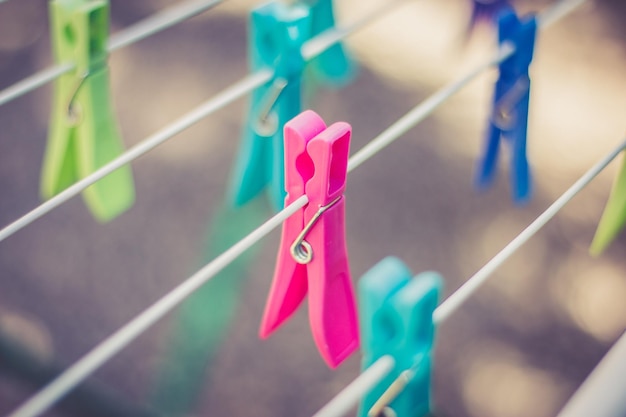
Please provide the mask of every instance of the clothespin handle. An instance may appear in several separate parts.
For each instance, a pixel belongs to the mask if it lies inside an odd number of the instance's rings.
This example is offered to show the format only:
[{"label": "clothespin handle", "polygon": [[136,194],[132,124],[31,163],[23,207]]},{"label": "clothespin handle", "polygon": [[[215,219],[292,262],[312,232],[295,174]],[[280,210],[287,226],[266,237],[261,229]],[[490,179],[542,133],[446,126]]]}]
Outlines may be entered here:
[{"label": "clothespin handle", "polygon": [[[336,43],[329,48],[311,62],[315,77],[326,83],[337,86],[343,86],[353,79],[357,71],[357,66],[344,45],[341,43]],[[333,0],[309,0],[312,18],[312,30],[311,35],[315,36],[335,28],[335,22]]]},{"label": "clothespin handle", "polygon": [[[304,210],[299,210],[287,219],[283,225],[274,276],[261,322],[259,333],[261,338],[266,338],[291,316],[300,305],[308,290],[306,266],[296,261],[290,251],[286,249],[291,247],[298,238],[304,224]],[[287,123],[284,128],[284,153],[285,181],[287,193],[285,199],[285,204],[289,205],[304,194],[306,182],[303,178],[303,173],[309,172],[312,168],[312,163],[306,154],[308,141],[326,128],[324,120],[313,112],[304,112]]]},{"label": "clothespin handle", "polygon": [[346,184],[351,128],[349,124],[342,122],[338,122],[329,127],[308,144],[307,149],[309,154],[316,162],[316,170],[306,186],[306,192],[313,205],[325,206],[344,194]]},{"label": "clothespin handle", "polygon": [[[113,112],[110,94],[108,69],[106,64],[108,31],[108,2],[103,0],[52,0],[50,4],[51,31],[55,60],[61,64],[73,63],[74,68],[57,79],[55,83],[53,105],[47,146],[41,176],[41,194],[43,198],[50,198],[80,179],[92,173],[122,153],[123,147]],[[98,181],[83,192],[84,200],[97,220],[106,221],[112,219],[130,207],[134,201],[134,189],[130,166],[124,166]]]},{"label": "clothespin handle", "polygon": [[432,317],[441,287],[441,277],[433,272],[426,272],[412,278],[409,270],[398,258],[388,257],[377,264],[364,275],[359,282],[360,325],[363,338],[363,357],[362,368],[366,369],[383,356],[390,355],[395,363],[393,370],[377,384],[375,388],[364,397],[359,410],[359,417],[372,417],[389,410],[399,417],[419,417],[428,412],[430,407],[430,384],[431,354],[435,330]]},{"label": "clothespin handle", "polygon": [[309,298],[309,318],[314,339],[322,357],[330,367],[336,367],[358,348],[359,342],[356,308],[347,255],[345,236],[345,202],[344,195],[351,128],[347,123],[336,123],[327,128],[321,118],[312,111],[305,111],[285,125],[285,157],[287,196],[285,202],[289,204],[306,193],[309,201],[307,206],[294,214],[284,222],[274,279],[261,325],[260,336],[266,337],[288,318],[300,304],[308,290]]}]

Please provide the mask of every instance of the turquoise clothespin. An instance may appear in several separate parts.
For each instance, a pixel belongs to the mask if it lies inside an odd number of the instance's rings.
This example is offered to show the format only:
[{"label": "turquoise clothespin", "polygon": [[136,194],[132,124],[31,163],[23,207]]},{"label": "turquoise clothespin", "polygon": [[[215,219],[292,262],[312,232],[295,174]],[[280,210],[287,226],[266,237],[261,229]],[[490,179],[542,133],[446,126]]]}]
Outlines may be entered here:
[{"label": "turquoise clothespin", "polygon": [[[337,43],[312,61],[311,64],[315,77],[328,84],[341,86],[346,84],[353,78],[356,71],[356,65],[349,55],[342,43]],[[316,36],[335,27],[335,22],[333,6],[333,0],[308,0],[311,6],[312,18],[312,36]]]},{"label": "turquoise clothespin", "polygon": [[359,294],[360,319],[363,355],[362,368],[366,369],[383,356],[390,355],[396,361],[393,370],[383,379],[364,398],[359,409],[359,416],[378,416],[389,408],[396,414],[387,413],[381,415],[395,415],[399,417],[421,417],[430,411],[430,390],[431,360],[435,329],[432,318],[442,285],[442,280],[439,274],[432,272],[421,273],[414,278],[402,261],[393,257],[387,257],[377,264],[364,275],[358,284]]},{"label": "turquoise clothespin", "polygon": [[[41,194],[43,198],[49,198],[60,192],[78,180],[92,173],[122,153],[123,147],[114,117],[110,97],[107,61],[108,15],[108,2],[103,0],[52,0],[50,4],[51,34],[56,63],[74,65],[73,69],[57,79],[55,83],[52,115],[41,179]],[[110,220],[130,207],[134,201],[134,188],[130,166],[124,166],[86,189],[83,193],[84,200],[95,217],[102,221]]]},{"label": "turquoise clothespin", "polygon": [[[283,208],[285,197],[283,131],[284,124],[300,113],[302,106],[302,78],[305,62],[301,53],[302,45],[315,35],[314,27],[321,31],[327,25],[331,25],[333,19],[331,4],[325,0],[315,4],[316,9],[304,2],[288,5],[281,2],[271,2],[253,10],[249,22],[249,60],[251,72],[271,69],[275,73],[271,81],[253,91],[242,141],[231,178],[230,198],[236,206],[243,205],[255,197],[268,185],[270,198],[275,208]],[[331,54],[318,62],[316,73],[338,81],[343,71],[348,71],[347,60],[341,49],[330,48]],[[329,61],[337,59],[335,63]]]}]

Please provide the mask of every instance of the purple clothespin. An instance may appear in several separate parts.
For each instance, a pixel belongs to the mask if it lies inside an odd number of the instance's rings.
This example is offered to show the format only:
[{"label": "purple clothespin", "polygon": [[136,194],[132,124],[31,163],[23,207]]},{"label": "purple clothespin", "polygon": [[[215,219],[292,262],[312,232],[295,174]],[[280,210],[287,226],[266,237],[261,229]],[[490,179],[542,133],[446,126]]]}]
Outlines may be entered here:
[{"label": "purple clothespin", "polygon": [[511,149],[511,176],[512,192],[514,200],[519,203],[526,202],[531,196],[531,178],[526,153],[526,145],[530,87],[529,68],[533,55],[537,26],[535,16],[530,16],[520,20],[512,9],[508,9],[501,13],[498,20],[499,38],[500,46],[511,43],[514,47],[514,52],[499,65],[499,77],[495,87],[494,102],[488,129],[486,148],[478,167],[476,182],[479,188],[484,188],[490,185],[494,179],[501,138],[505,138]]}]

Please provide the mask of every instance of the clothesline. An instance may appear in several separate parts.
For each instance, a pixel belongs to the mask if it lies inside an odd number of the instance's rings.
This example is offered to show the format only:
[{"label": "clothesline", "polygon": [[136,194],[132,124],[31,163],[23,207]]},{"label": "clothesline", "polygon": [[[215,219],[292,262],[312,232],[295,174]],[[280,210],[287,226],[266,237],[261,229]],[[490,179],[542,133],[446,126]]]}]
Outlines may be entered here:
[{"label": "clothesline", "polygon": [[[554,217],[559,211],[581,191],[619,155],[626,147],[626,137],[623,142],[589,170],[528,226],[469,279],[434,310],[433,315],[434,324],[440,324],[447,319],[507,260]],[[312,417],[338,417],[344,415],[357,404],[361,397],[371,389],[395,367],[394,359],[390,356],[383,356],[369,368],[362,373],[342,391]]]},{"label": "clothesline", "polygon": [[[142,20],[111,36],[106,49],[110,52],[123,48],[181,22],[214,7],[225,0],[191,0],[156,13]],[[65,63],[52,66],[36,73],[0,91],[0,106],[9,102],[52,81],[73,69],[76,64],[70,63]]]},{"label": "clothesline", "polygon": [[[118,157],[72,185],[0,230],[0,242],[79,194],[88,187],[114,171],[138,158],[211,114],[266,83],[272,79],[274,73],[270,70],[263,70],[248,75],[181,117],[137,144]],[[395,0],[372,11],[354,23],[346,26],[332,29],[322,33],[304,44],[301,51],[304,59],[308,61],[314,58],[336,43],[358,30],[368,23],[406,0]]]},{"label": "clothesline", "polygon": [[623,417],[626,412],[626,401],[624,375],[626,375],[626,331],[612,347],[556,417]]},{"label": "clothesline", "polygon": [[[286,219],[308,203],[307,195],[303,195],[219,256],[151,306],[93,349],[14,412],[8,417],[34,417],[45,411],[165,315],[249,248],[278,226]],[[466,75],[435,93],[388,128],[349,159],[348,169],[349,173],[425,118],[483,71],[507,58],[515,50],[512,45],[505,44],[498,52],[495,57]],[[542,27],[547,26],[566,14],[558,11],[571,11],[584,0],[564,0],[542,16],[559,16],[548,20],[540,20]],[[540,227],[559,211],[561,207],[575,195],[568,190],[548,211],[538,218],[533,225]],[[597,173],[593,169],[600,171],[624,148],[624,143],[596,166],[585,176],[575,184],[582,189]],[[509,246],[521,245],[538,230],[538,228],[525,237],[514,240]],[[501,256],[500,263],[514,252],[514,249]],[[479,286],[474,285],[470,293]],[[498,265],[488,266],[484,268],[493,268]]]}]

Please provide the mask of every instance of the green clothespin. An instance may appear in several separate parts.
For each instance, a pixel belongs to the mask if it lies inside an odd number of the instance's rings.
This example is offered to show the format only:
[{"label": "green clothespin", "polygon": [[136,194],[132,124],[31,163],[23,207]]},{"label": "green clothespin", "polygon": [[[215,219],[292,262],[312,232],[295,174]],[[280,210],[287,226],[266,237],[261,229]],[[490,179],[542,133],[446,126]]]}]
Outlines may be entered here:
[{"label": "green clothespin", "polygon": [[366,369],[383,356],[391,356],[394,360],[394,366],[391,372],[384,378],[364,397],[359,409],[358,417],[396,416],[401,417],[422,417],[430,411],[431,373],[431,364],[435,330],[432,315],[437,305],[442,283],[440,275],[433,272],[422,273],[413,278],[411,272],[402,261],[393,257],[386,257],[367,272],[358,283],[360,319],[363,357],[362,369]]},{"label": "green clothespin", "polygon": [[600,221],[596,232],[590,247],[590,253],[597,256],[601,254],[617,236],[626,223],[626,159],[623,158],[621,167],[615,180],[606,206]]},{"label": "green clothespin", "polygon": [[[104,0],[52,0],[50,4],[51,34],[56,63],[75,65],[72,70],[58,78],[55,84],[52,115],[47,147],[44,159],[41,181],[41,196],[46,199],[60,192],[78,180],[92,173],[121,154],[123,147],[112,109],[109,88],[107,60],[108,2]],[[101,221],[108,221],[129,208],[134,203],[134,188],[130,166],[124,166],[87,188],[83,193],[84,200],[95,217]]]}]

